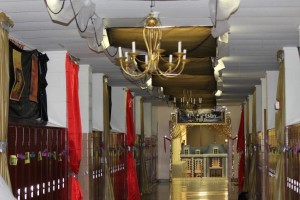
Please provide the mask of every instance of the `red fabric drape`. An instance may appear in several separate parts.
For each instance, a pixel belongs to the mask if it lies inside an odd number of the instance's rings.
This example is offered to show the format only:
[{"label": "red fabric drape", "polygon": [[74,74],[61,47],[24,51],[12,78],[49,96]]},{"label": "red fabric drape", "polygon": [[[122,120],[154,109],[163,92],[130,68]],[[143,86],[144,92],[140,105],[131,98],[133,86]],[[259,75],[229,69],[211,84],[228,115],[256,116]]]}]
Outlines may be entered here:
[{"label": "red fabric drape", "polygon": [[72,176],[71,179],[71,188],[72,186],[71,193],[71,200],[82,200],[83,198],[83,197],[80,185],[77,179]]},{"label": "red fabric drape", "polygon": [[238,187],[240,193],[241,191],[242,193],[244,184],[245,168],[245,155],[246,154],[242,153],[241,152],[239,165],[238,172]]},{"label": "red fabric drape", "polygon": [[135,132],[133,118],[133,98],[131,93],[129,89],[126,94],[126,128],[127,136],[126,134],[127,140],[127,145],[130,146],[134,146],[135,138]]},{"label": "red fabric drape", "polygon": [[245,144],[244,128],[244,109],[242,108],[240,120],[240,123],[238,133],[237,149],[237,152],[244,152]]},{"label": "red fabric drape", "polygon": [[[127,183],[127,200],[140,200],[140,194],[137,176],[134,158],[132,152],[128,150],[127,155],[127,175],[126,179]],[[135,132],[133,118],[133,98],[131,93],[128,89],[126,96],[126,130],[127,134],[126,139],[127,137],[127,143],[128,147],[132,147],[134,146],[135,136]]]},{"label": "red fabric drape", "polygon": [[244,108],[242,108],[240,120],[240,122],[238,134],[237,148],[237,152],[240,153],[240,158],[238,172],[238,183],[239,191],[241,191],[243,190],[245,171],[245,156],[244,152],[245,144],[244,127]]},{"label": "red fabric drape", "polygon": [[[76,174],[78,174],[80,165],[81,158],[82,136],[81,120],[80,111],[79,99],[78,90],[79,89],[78,82],[78,76],[79,66],[75,62],[71,61],[68,52],[66,55],[66,86],[67,92],[66,90],[67,96],[67,119],[68,137],[69,159],[69,165],[72,171]],[[72,186],[71,192],[72,200],[82,200],[81,190],[80,186],[77,180],[73,176],[71,182],[71,188]]]}]

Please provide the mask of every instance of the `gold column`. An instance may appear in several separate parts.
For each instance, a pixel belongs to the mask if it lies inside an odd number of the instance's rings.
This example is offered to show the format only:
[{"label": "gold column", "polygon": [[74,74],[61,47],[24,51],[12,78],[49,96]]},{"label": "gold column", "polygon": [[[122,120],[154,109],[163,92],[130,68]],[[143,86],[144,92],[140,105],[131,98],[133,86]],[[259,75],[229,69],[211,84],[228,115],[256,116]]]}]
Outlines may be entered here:
[{"label": "gold column", "polygon": [[[275,117],[275,132],[277,140],[279,144],[279,148],[283,147],[284,146],[285,138],[285,88],[285,68],[284,61],[281,61],[279,68],[279,73],[276,98],[280,105],[280,109],[276,112]],[[278,158],[276,169],[274,185],[274,199],[277,200],[285,199],[285,171],[284,173],[285,167],[284,168],[285,162],[285,153],[282,151],[280,151],[279,160]]]},{"label": "gold column", "polygon": [[151,193],[151,189],[149,183],[147,170],[146,165],[146,161],[144,149],[145,140],[144,127],[144,108],[143,104],[144,102],[143,98],[141,98],[140,103],[140,119],[141,127],[140,125],[141,131],[141,139],[142,145],[140,150],[141,156],[141,171],[142,185],[141,183],[142,188],[141,192],[144,194],[149,194]]},{"label": "gold column", "polygon": [[0,12],[0,145],[3,147],[0,147],[1,151],[0,152],[0,174],[3,178],[9,187],[11,188],[10,176],[9,175],[7,157],[6,151],[8,123],[9,98],[9,51],[8,32],[7,28],[13,26],[13,22],[7,17],[5,13]]},{"label": "gold column", "polygon": [[109,77],[105,76],[103,78],[103,111],[104,135],[104,150],[105,162],[104,166],[105,180],[105,184],[104,182],[105,188],[104,195],[104,199],[114,200],[114,192],[112,182],[110,175],[109,164],[108,166],[109,150],[109,140],[110,128],[109,123],[110,125],[109,118],[109,101],[108,82],[108,78]]}]

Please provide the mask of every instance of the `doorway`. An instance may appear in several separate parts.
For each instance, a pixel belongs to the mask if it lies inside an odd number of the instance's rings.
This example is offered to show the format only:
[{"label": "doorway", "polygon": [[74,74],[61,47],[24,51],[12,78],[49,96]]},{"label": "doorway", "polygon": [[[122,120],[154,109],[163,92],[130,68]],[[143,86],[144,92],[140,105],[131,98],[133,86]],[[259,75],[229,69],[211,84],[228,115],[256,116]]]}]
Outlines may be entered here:
[{"label": "doorway", "polygon": [[171,167],[170,174],[172,178],[186,178],[209,177],[227,177],[231,175],[232,165],[231,136],[231,128],[230,124],[222,123],[200,124],[181,124],[173,123],[171,129],[172,144],[171,151]]}]

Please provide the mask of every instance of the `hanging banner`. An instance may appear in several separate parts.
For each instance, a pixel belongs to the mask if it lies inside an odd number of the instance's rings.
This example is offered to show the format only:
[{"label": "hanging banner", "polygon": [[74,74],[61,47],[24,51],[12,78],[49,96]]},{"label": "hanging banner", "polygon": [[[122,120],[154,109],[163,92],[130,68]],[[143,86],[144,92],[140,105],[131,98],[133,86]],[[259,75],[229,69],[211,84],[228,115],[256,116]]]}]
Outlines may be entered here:
[{"label": "hanging banner", "polygon": [[177,112],[177,123],[225,123],[225,110],[223,109],[218,110],[214,109],[206,109],[190,110],[178,109]]},{"label": "hanging banner", "polygon": [[9,72],[10,76],[9,89],[9,117],[13,119],[21,121],[30,120],[37,120],[48,121],[47,106],[47,100],[46,91],[47,83],[46,79],[48,56],[39,52],[36,50],[32,50],[28,51],[20,49],[11,42],[9,44]]}]

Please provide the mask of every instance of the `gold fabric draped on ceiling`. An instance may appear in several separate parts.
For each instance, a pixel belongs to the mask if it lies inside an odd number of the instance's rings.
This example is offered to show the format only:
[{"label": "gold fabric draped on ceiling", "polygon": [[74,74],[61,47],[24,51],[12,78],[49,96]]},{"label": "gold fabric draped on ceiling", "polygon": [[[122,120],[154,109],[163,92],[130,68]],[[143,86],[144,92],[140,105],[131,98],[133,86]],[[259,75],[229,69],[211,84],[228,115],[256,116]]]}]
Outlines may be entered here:
[{"label": "gold fabric draped on ceiling", "polygon": [[[216,52],[217,44],[216,39],[211,36],[211,27],[203,26],[191,26],[187,27],[172,27],[162,28],[162,33],[161,48],[166,50],[163,54],[167,57],[178,50],[178,41],[182,41],[182,48],[187,50],[187,58],[190,62],[187,63],[181,75],[171,78],[167,78],[159,76],[152,76],[152,85],[158,87],[163,87],[164,93],[172,97],[181,98],[183,95],[183,90],[191,90],[194,98],[202,98],[202,108],[213,108],[216,104],[216,100],[214,93],[216,90],[216,82],[214,78],[214,72],[212,64],[212,57],[216,57]],[[132,41],[136,41],[136,49],[142,51],[146,51],[146,47],[143,38],[143,27],[133,28],[108,28],[107,32],[109,40],[111,46],[131,49]]]},{"label": "gold fabric draped on ceiling", "polygon": [[[9,49],[8,36],[8,32],[3,26],[5,22],[9,26],[13,26],[13,22],[7,17],[5,13],[0,12],[0,142],[6,143],[7,141],[8,118],[9,100]],[[6,151],[0,151],[0,174],[8,185],[11,188],[10,176],[9,175],[7,159]]]},{"label": "gold fabric draped on ceiling", "polygon": [[[103,108],[104,130],[103,132],[104,136],[104,154],[105,158],[108,158],[109,156],[109,136],[110,132],[109,112],[109,101],[108,82],[108,78],[109,77],[105,76],[103,78]],[[110,170],[107,162],[105,162],[104,167],[105,184],[104,197],[106,199],[114,200],[114,192],[111,178],[110,174]]]},{"label": "gold fabric draped on ceiling", "polygon": [[[277,88],[276,100],[280,103],[280,109],[276,112],[275,117],[275,132],[277,140],[279,144],[279,147],[283,147],[285,144],[285,130],[286,126],[285,121],[285,88],[285,66],[284,61],[281,61],[279,67],[279,74]],[[278,152],[280,152],[278,161],[277,162],[275,177],[274,184],[274,199],[276,200],[280,200],[285,198],[285,181],[286,183],[285,176],[285,152],[281,151]]]}]

